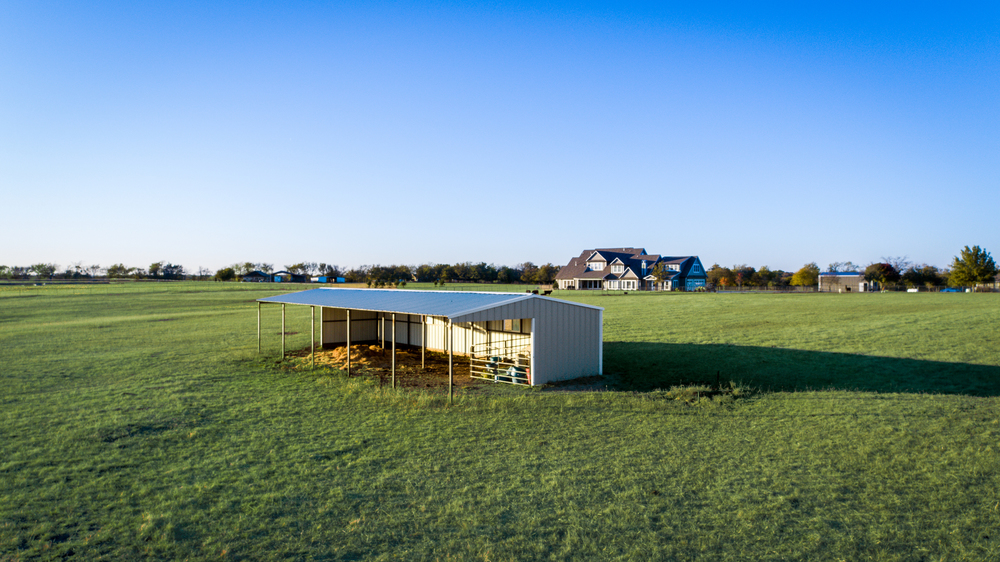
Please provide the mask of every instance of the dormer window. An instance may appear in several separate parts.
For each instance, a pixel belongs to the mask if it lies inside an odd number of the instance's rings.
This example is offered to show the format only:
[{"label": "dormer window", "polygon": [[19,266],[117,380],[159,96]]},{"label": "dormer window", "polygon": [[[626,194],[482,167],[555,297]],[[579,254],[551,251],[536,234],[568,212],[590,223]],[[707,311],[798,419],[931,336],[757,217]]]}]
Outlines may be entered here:
[{"label": "dormer window", "polygon": [[668,264],[667,268],[671,271],[680,271],[680,266],[676,264]]},{"label": "dormer window", "polygon": [[596,262],[588,262],[588,268],[594,271],[600,271],[604,270],[605,262],[598,262],[594,261]]},{"label": "dormer window", "polygon": [[614,264],[611,269],[612,273],[623,273],[624,271],[624,265],[620,264]]}]

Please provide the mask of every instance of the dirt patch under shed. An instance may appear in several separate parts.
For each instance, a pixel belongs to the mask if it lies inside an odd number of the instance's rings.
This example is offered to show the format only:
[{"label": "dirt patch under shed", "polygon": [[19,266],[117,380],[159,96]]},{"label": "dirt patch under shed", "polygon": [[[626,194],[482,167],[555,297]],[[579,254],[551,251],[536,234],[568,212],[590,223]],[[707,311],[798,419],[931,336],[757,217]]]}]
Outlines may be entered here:
[{"label": "dirt patch under shed", "polygon": [[[448,354],[426,350],[424,368],[421,368],[421,350],[417,348],[398,348],[396,352],[396,386],[406,388],[448,388]],[[370,377],[385,385],[391,384],[392,358],[391,349],[384,349],[378,345],[351,345],[352,376]],[[460,355],[453,355],[455,387],[470,390],[495,383],[480,379],[473,379],[470,375],[470,358]],[[347,370],[347,346],[338,346],[333,348],[316,349],[316,367],[327,367],[343,371]],[[287,356],[296,358],[301,365],[307,368],[311,365],[309,349],[294,352],[290,352]]]}]

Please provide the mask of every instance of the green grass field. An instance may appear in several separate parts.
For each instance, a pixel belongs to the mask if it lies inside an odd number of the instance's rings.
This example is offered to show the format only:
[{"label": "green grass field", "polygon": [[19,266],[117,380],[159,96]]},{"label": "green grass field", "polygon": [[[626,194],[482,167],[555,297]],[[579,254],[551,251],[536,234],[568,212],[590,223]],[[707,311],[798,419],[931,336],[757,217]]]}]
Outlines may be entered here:
[{"label": "green grass field", "polygon": [[[284,289],[207,283],[133,285],[121,291],[64,287],[0,293],[0,560],[64,559],[405,560],[1000,560],[1000,300],[990,294],[734,295],[692,294],[591,296],[568,292],[563,297],[605,307],[605,393],[505,387],[499,393],[460,395],[450,408],[441,392],[395,392],[364,381],[276,360],[279,326],[275,310],[265,310],[265,356],[256,356],[256,298]],[[288,308],[289,349],[309,345],[308,308]],[[717,380],[744,393],[675,400],[675,385],[715,385]]]}]

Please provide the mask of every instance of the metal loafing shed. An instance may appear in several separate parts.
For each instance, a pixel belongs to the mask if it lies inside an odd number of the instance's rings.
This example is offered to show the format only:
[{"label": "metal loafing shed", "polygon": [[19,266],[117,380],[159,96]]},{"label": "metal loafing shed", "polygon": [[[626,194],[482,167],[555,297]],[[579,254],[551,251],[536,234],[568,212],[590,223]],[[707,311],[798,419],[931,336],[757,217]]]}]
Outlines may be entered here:
[{"label": "metal loafing shed", "polygon": [[[395,370],[395,348],[397,343],[421,348],[470,356],[474,372],[499,374],[495,379],[536,385],[603,373],[603,308],[527,293],[507,293],[389,289],[318,288],[258,300],[258,349],[260,344],[260,305],[269,303],[307,306],[320,308],[320,342],[322,346],[348,345],[382,341],[383,347],[388,334],[393,350],[393,374]],[[511,365],[508,376],[505,359]]]}]

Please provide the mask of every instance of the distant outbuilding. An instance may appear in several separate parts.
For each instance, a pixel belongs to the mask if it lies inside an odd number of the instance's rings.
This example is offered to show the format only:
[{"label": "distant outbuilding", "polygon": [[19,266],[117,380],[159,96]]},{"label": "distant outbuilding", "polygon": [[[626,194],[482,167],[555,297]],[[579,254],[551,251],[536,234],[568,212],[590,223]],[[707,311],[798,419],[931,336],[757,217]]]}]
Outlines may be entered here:
[{"label": "distant outbuilding", "polygon": [[271,275],[258,270],[255,270],[241,276],[240,279],[241,282],[271,282],[272,280]]},{"label": "distant outbuilding", "polygon": [[863,273],[855,272],[824,272],[819,275],[819,285],[818,290],[821,292],[866,292],[870,290],[870,283],[866,281]]},{"label": "distant outbuilding", "polygon": [[284,271],[274,272],[273,279],[274,282],[296,283],[306,283],[310,282],[309,276],[301,274]]}]

